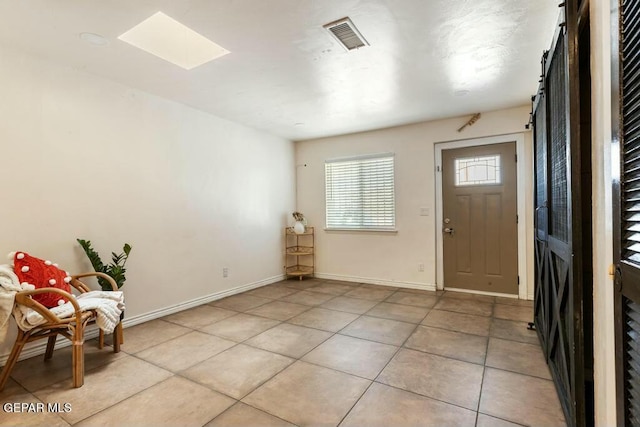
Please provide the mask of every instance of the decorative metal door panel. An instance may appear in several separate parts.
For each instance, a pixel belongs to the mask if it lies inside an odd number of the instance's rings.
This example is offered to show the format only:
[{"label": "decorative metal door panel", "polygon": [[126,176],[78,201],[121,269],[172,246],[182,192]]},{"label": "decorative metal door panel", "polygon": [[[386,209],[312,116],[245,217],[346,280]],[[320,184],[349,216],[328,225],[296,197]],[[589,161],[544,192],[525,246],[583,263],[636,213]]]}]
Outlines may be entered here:
[{"label": "decorative metal door panel", "polygon": [[590,204],[590,198],[583,200],[582,193],[590,192],[590,184],[585,188],[583,174],[591,172],[580,168],[590,161],[590,150],[585,150],[589,137],[580,134],[581,109],[578,98],[582,81],[578,72],[577,37],[572,36],[571,31],[578,32],[576,1],[567,1],[565,7],[565,17],[573,16],[575,22],[569,20],[557,30],[551,50],[543,55],[542,64],[543,71],[540,90],[534,99],[532,119],[534,130],[535,211],[534,215],[535,285],[534,322],[559,395],[568,425],[588,425],[593,423],[592,386],[592,348],[584,342],[592,339],[592,318],[584,309],[590,307],[591,280],[585,272],[591,261],[586,259],[582,240],[586,235],[583,229],[584,204]]}]

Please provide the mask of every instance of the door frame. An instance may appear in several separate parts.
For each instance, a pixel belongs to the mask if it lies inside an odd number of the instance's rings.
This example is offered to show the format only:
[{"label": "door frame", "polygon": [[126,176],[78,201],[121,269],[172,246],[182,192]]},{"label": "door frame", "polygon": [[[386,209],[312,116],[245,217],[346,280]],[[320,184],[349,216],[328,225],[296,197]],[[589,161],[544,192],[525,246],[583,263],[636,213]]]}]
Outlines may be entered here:
[{"label": "door frame", "polygon": [[[519,281],[518,299],[533,299],[533,289],[529,289],[529,283],[527,271],[528,256],[527,245],[527,225],[526,204],[525,200],[526,188],[532,185],[531,180],[526,178],[526,163],[529,159],[525,154],[525,138],[524,133],[514,133],[487,137],[449,141],[435,143],[435,197],[436,213],[435,224],[436,246],[436,286],[438,290],[444,290],[443,239],[442,229],[443,217],[442,180],[442,150],[515,142],[518,161],[516,165],[516,174],[517,180],[516,193],[518,222],[517,226],[518,246],[517,266]],[[480,291],[464,290],[465,292],[510,297],[515,297],[509,294],[499,294]]]}]

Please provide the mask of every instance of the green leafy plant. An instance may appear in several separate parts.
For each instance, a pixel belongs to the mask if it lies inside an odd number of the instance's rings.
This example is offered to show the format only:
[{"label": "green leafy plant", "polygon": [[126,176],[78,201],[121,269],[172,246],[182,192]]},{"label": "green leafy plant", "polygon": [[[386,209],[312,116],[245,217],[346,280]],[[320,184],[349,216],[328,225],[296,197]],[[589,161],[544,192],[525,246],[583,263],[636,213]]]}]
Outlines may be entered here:
[{"label": "green leafy plant", "polygon": [[[113,278],[119,289],[123,286],[126,279],[125,274],[126,272],[125,265],[131,250],[131,246],[127,243],[124,244],[122,253],[118,254],[112,252],[111,256],[112,262],[109,264],[104,264],[99,255],[92,247],[90,241],[81,239],[77,239],[78,242],[84,250],[92,265],[95,271],[104,273]],[[111,285],[104,278],[98,278],[98,282],[102,289],[106,291],[112,290]]]}]

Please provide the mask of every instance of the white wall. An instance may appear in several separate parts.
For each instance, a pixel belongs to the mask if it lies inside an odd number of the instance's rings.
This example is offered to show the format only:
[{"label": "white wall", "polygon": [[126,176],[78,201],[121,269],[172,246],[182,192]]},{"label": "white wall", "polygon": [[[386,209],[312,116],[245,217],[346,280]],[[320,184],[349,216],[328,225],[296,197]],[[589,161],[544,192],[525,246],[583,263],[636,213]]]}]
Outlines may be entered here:
[{"label": "white wall", "polygon": [[[2,220],[0,224],[0,256],[17,249],[57,262],[72,273],[92,270],[75,238],[90,239],[105,259],[111,251],[119,251],[125,241],[133,245],[125,287],[127,319],[243,285],[282,275],[282,227],[287,226],[295,201],[295,172],[293,143],[210,115],[188,107],[80,71],[60,67],[2,47],[0,51],[0,123],[2,202]],[[229,267],[229,278],[222,279],[222,267]],[[0,355],[7,353],[9,343],[0,346]]]},{"label": "white wall", "polygon": [[593,205],[593,252],[594,344],[594,377],[595,425],[600,426],[612,426],[616,424],[615,356],[613,290],[612,277],[608,274],[609,267],[613,261],[612,212],[612,180],[611,123],[611,51],[609,2],[591,1],[590,5],[591,27],[591,67],[592,89],[592,167]]},{"label": "white wall", "polygon": [[[480,120],[460,133],[456,131],[471,117],[463,117],[404,126],[368,132],[300,142],[296,143],[296,163],[298,167],[297,209],[307,216],[309,224],[317,227],[316,254],[317,271],[321,277],[418,287],[434,287],[436,282],[436,250],[434,144],[440,142],[522,132],[529,118],[530,106],[483,113]],[[325,208],[324,163],[326,159],[385,152],[395,152],[396,216],[397,233],[347,232],[325,231]],[[526,130],[525,139],[527,158],[522,159],[525,167],[531,170],[531,134]],[[527,212],[532,212],[532,182],[527,182]],[[429,216],[420,216],[420,207],[429,208]],[[525,220],[531,235],[532,219],[529,215]],[[532,244],[530,240],[526,247],[531,251],[528,259],[533,260]],[[425,263],[425,272],[418,272],[419,263]],[[527,268],[533,280],[533,265]]]}]

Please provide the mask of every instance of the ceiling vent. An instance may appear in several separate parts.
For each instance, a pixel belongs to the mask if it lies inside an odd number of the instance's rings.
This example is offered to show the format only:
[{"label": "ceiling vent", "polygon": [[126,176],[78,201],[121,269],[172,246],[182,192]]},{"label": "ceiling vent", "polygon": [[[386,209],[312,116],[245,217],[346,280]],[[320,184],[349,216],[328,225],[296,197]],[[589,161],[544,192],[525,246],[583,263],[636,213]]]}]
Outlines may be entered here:
[{"label": "ceiling vent", "polygon": [[328,30],[335,39],[348,51],[369,45],[350,19],[347,17],[341,19],[322,26]]}]

